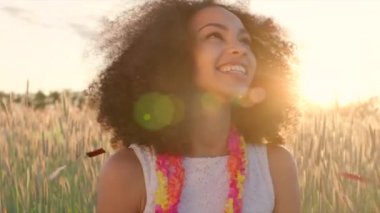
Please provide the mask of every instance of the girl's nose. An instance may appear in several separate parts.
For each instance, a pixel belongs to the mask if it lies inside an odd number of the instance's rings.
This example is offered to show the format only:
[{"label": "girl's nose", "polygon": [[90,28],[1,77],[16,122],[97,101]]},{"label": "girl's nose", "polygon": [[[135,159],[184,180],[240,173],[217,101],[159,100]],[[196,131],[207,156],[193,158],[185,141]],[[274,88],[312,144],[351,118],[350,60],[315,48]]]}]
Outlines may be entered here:
[{"label": "girl's nose", "polygon": [[238,41],[233,41],[235,42],[231,42],[230,46],[228,48],[228,53],[230,53],[234,55],[241,55],[246,54],[246,48]]}]

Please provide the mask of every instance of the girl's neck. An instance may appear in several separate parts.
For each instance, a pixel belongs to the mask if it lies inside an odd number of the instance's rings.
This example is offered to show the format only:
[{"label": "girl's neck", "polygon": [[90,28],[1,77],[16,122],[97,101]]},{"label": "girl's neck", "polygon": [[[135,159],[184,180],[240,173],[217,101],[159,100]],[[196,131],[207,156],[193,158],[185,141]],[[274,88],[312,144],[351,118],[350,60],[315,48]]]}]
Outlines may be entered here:
[{"label": "girl's neck", "polygon": [[192,107],[193,114],[192,119],[190,149],[186,157],[212,157],[228,155],[228,146],[227,146],[231,120],[231,106],[218,97],[207,94],[207,95],[199,96]]}]

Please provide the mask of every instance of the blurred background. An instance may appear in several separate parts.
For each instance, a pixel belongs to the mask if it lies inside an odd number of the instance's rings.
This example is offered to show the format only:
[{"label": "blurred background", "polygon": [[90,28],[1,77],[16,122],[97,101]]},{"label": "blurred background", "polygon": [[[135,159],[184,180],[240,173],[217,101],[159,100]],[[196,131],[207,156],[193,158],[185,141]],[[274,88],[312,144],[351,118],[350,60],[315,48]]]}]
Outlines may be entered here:
[{"label": "blurred background", "polygon": [[[0,0],[0,200],[0,212],[95,212],[96,182],[101,165],[119,146],[118,142],[110,141],[110,133],[102,130],[96,121],[96,113],[87,103],[82,92],[95,77],[104,63],[102,58],[94,53],[94,36],[100,31],[103,18],[113,19],[118,13],[141,1],[123,0],[33,0],[25,1]],[[380,94],[380,1],[374,0],[253,0],[245,2],[252,12],[272,17],[284,27],[298,48],[299,62],[298,68],[299,78],[298,89],[307,104],[295,133],[287,136],[288,147],[293,153],[297,163],[302,194],[303,212],[380,212]],[[106,153],[94,158],[87,157],[86,153],[103,147]]]},{"label": "blurred background", "polygon": [[[300,90],[305,100],[320,105],[327,105],[338,102],[344,104],[380,95],[380,63],[378,51],[380,47],[380,26],[377,22],[380,18],[380,1],[373,0],[353,1],[316,1],[306,0],[276,1],[262,1],[250,1],[249,6],[253,12],[274,17],[288,32],[292,39],[298,45],[300,60]],[[101,19],[105,17],[113,18],[120,10],[133,6],[137,2],[132,0],[116,1],[65,0],[57,1],[38,0],[30,1],[15,1],[1,0],[0,5],[0,28],[1,32],[0,47],[0,91],[9,92],[24,93],[26,89],[26,83],[28,79],[30,92],[42,91],[46,93],[66,89],[77,91],[83,90],[95,76],[103,60],[91,54],[93,50],[93,37],[100,29]]]}]

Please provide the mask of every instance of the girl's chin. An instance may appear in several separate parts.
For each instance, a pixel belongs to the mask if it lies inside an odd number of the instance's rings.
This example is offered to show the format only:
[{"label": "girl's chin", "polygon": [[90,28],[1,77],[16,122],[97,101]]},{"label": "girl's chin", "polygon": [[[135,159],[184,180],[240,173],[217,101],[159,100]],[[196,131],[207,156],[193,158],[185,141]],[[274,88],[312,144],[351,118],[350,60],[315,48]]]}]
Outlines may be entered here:
[{"label": "girl's chin", "polygon": [[236,90],[231,90],[225,93],[224,98],[225,101],[234,106],[244,107],[244,108],[253,106],[257,103],[259,103],[264,100],[265,96],[265,91],[261,88],[254,88],[244,87],[246,88],[234,89]]},{"label": "girl's chin", "polygon": [[215,88],[213,90],[209,90],[201,89],[198,91],[201,97],[207,97],[213,99],[213,100],[224,104],[229,104],[237,102],[235,101],[242,98],[248,94],[249,88],[248,86],[238,85],[232,85],[234,86],[228,85],[222,85],[218,88],[213,87]]},{"label": "girl's chin", "polygon": [[227,91],[226,92],[226,98],[229,100],[234,100],[239,99],[245,96],[246,96],[247,93],[249,89],[249,87],[245,86],[239,86],[241,87],[236,87],[232,88]]}]

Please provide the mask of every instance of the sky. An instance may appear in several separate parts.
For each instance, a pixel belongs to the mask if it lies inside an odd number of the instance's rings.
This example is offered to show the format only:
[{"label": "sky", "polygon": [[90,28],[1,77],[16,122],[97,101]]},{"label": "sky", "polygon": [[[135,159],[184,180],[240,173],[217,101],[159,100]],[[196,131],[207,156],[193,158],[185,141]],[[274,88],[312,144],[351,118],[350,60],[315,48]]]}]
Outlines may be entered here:
[{"label": "sky", "polygon": [[[351,1],[337,0],[277,0],[251,0],[250,7],[252,12],[272,17],[285,29],[298,48],[300,61],[299,68],[301,93],[305,99],[321,105],[330,104],[337,100],[342,104],[364,99],[373,96],[380,96],[380,26],[378,22],[380,18],[380,1],[372,0]],[[92,37],[101,30],[100,21],[102,17],[113,17],[125,8],[132,6],[133,2],[126,0],[50,0],[36,0],[22,1],[0,0],[0,91],[21,93],[25,92],[28,79],[30,92],[41,90],[47,93],[51,91],[67,89],[75,91],[83,90],[94,79],[102,63],[102,59],[88,54],[92,47]]]}]

